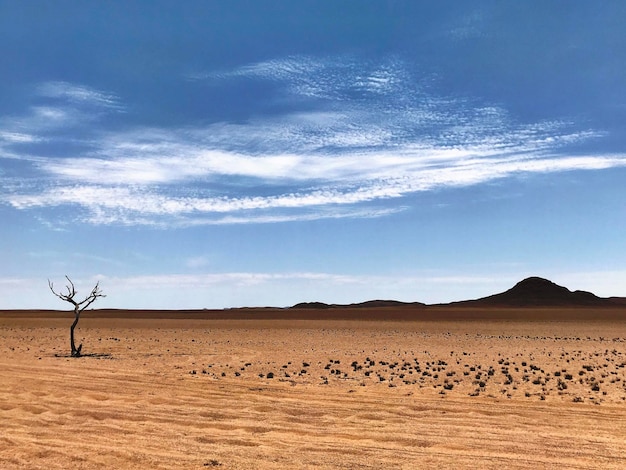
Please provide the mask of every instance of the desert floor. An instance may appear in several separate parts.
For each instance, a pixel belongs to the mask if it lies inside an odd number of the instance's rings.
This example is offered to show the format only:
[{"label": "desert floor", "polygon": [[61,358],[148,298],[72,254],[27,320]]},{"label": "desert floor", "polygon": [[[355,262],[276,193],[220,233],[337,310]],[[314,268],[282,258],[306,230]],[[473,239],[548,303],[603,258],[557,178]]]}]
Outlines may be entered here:
[{"label": "desert floor", "polygon": [[261,469],[265,468],[626,468],[626,324],[624,312],[598,320],[594,314],[536,312],[524,320],[524,312],[460,321],[439,313],[404,321],[384,312],[364,320],[314,320],[316,312],[296,317],[260,314],[256,319],[199,318],[185,319],[134,317],[132,313],[104,319],[85,312],[76,331],[87,357],[68,358],[70,316],[0,313],[0,467],[4,469],[185,468]]}]

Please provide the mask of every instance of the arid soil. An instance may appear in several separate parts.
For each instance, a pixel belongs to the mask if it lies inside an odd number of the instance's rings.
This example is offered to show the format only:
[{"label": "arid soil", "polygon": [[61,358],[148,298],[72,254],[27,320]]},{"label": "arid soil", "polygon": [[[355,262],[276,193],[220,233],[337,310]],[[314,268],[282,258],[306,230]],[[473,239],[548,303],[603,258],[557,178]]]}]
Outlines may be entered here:
[{"label": "arid soil", "polygon": [[267,311],[236,313],[186,315],[127,312],[84,314],[76,333],[88,357],[68,358],[70,316],[33,313],[0,313],[0,469],[180,468],[256,469],[261,468],[626,468],[626,310],[517,310],[485,312],[435,308],[407,314],[387,308],[363,313]]}]

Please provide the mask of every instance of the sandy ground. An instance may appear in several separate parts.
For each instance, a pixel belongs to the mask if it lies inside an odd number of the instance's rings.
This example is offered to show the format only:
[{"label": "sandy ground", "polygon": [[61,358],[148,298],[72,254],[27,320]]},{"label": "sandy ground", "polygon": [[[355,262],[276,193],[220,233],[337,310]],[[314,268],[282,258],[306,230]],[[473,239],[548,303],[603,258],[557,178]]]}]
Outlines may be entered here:
[{"label": "sandy ground", "polygon": [[76,333],[88,357],[68,358],[70,319],[27,315],[0,315],[0,468],[215,468],[234,469],[285,468],[626,468],[626,322],[617,320],[523,321],[519,312],[516,321],[495,320],[455,321],[424,319],[416,321],[243,319],[91,318],[85,312]]}]

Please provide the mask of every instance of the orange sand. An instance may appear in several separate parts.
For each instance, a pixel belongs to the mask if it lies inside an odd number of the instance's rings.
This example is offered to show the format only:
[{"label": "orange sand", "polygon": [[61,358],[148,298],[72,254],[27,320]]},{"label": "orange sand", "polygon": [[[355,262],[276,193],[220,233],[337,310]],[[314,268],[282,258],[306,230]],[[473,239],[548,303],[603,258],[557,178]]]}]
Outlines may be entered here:
[{"label": "orange sand", "polygon": [[66,315],[0,314],[0,468],[215,468],[234,469],[279,468],[626,468],[626,324],[623,311],[606,314],[600,321],[594,312],[543,312],[519,310],[506,315],[490,314],[473,321],[450,321],[459,311],[433,310],[414,321],[390,310],[358,322],[344,312],[340,320],[315,320],[315,311],[290,320],[289,311],[247,319],[201,319],[174,319],[145,313],[139,317],[94,318],[86,311],[76,332],[90,357],[68,358],[70,318]]}]

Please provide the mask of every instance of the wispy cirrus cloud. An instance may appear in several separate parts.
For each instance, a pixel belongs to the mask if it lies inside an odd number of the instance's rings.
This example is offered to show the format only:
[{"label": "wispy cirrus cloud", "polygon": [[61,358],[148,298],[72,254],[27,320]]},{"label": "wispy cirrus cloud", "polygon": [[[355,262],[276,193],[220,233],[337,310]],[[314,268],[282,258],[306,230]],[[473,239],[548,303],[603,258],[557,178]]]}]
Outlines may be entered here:
[{"label": "wispy cirrus cloud", "polygon": [[[320,59],[304,56],[296,56],[266,61],[244,66],[225,73],[208,74],[206,78],[250,77],[283,82],[291,93],[305,97],[336,100],[353,100],[365,99],[370,95],[395,95],[396,99],[406,99],[420,92],[419,88],[407,88],[407,83],[411,78],[402,60],[395,56],[383,61],[366,61],[354,56],[345,55],[329,59]],[[399,96],[400,91],[410,94],[407,96]]]},{"label": "wispy cirrus cloud", "polygon": [[36,89],[36,94],[42,97],[58,99],[67,103],[71,103],[96,107],[101,107],[110,108],[118,110],[122,109],[119,98],[115,95],[111,93],[107,93],[90,87],[70,83],[62,81],[51,81],[40,84]]},{"label": "wispy cirrus cloud", "polygon": [[35,136],[18,132],[4,131],[0,131],[0,142],[12,144],[16,144],[30,143],[34,142],[38,140]]},{"label": "wispy cirrus cloud", "polygon": [[36,142],[67,142],[68,136],[58,136],[59,131],[71,131],[75,132],[79,129],[88,129],[104,115],[123,111],[124,107],[117,96],[89,87],[56,81],[58,82],[46,82],[36,86],[32,94],[33,102],[22,115],[0,116],[0,150],[8,145],[30,144]]},{"label": "wispy cirrus cloud", "polygon": [[[392,176],[393,171],[388,169],[388,176],[360,180],[349,185],[336,180],[333,188],[302,190],[281,194],[258,196],[177,196],[155,188],[96,185],[78,185],[57,187],[37,194],[23,195],[13,195],[9,202],[18,209],[67,205],[84,207],[91,214],[85,218],[92,223],[143,223],[165,225],[169,222],[180,225],[215,224],[253,222],[272,222],[340,217],[369,217],[387,215],[403,208],[381,209],[353,207],[360,204],[402,197],[412,193],[444,187],[473,185],[518,173],[540,173],[573,170],[598,170],[626,164],[626,158],[622,155],[601,157],[583,156],[564,158],[520,159],[485,159],[464,160],[453,165],[402,169],[399,165],[393,168],[398,174]],[[315,210],[314,214],[297,212],[302,210]],[[329,206],[339,206],[330,210]],[[225,218],[222,214],[232,214]]]},{"label": "wispy cirrus cloud", "polygon": [[[305,57],[291,57],[194,77],[219,83],[229,79],[272,80],[284,93],[275,99],[298,98],[311,101],[306,111],[291,111],[278,116],[260,116],[241,123],[220,123],[180,128],[135,128],[125,131],[93,132],[81,149],[63,158],[48,158],[25,152],[21,154],[31,162],[34,180],[26,179],[4,191],[2,200],[17,209],[56,207],[79,207],[81,219],[93,224],[117,224],[184,225],[239,223],[265,223],[323,218],[384,216],[406,208],[405,198],[411,194],[446,187],[468,186],[518,174],[600,169],[626,165],[626,154],[588,155],[575,150],[579,144],[604,137],[602,131],[583,128],[568,120],[527,123],[515,122],[502,107],[465,98],[436,96],[397,59],[374,63],[346,57],[322,60]],[[103,109],[120,109],[119,100],[112,94],[62,82],[51,82],[38,87],[39,94],[65,102],[67,106],[31,108],[31,123],[18,130],[0,122],[0,137],[12,144],[11,151],[19,154],[19,144],[46,135],[36,123],[44,114],[50,122],[61,121],[67,129],[77,124],[63,116],[77,103],[90,103]]]}]

